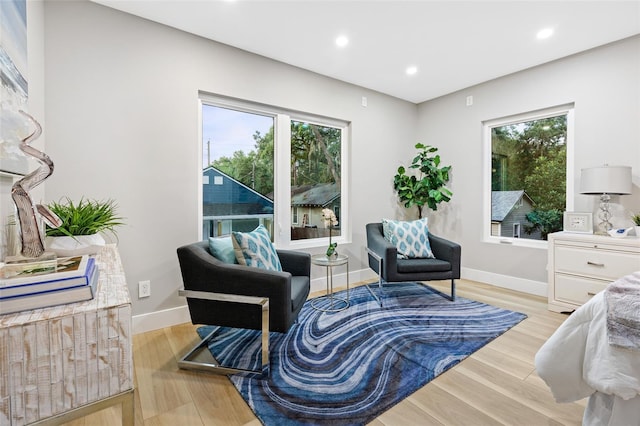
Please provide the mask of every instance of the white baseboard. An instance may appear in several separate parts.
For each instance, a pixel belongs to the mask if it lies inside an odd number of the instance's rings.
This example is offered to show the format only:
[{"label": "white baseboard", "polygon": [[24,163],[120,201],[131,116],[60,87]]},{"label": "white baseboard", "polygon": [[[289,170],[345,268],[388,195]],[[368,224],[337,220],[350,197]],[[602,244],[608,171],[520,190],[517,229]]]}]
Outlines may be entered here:
[{"label": "white baseboard", "polygon": [[461,268],[461,278],[488,284],[495,286],[531,294],[539,296],[546,297],[548,286],[547,282],[542,282],[531,280],[484,271],[468,268]]},{"label": "white baseboard", "polygon": [[188,323],[191,321],[187,305],[177,307],[149,313],[133,316],[132,321],[132,331],[134,335],[137,334],[164,328],[184,323]]},{"label": "white baseboard", "polygon": [[[530,280],[473,269],[467,268],[461,268],[461,274],[462,278],[535,295],[547,297],[547,283]],[[184,323],[189,323],[191,319],[186,305],[164,310],[133,316],[132,321],[133,335]],[[378,278],[376,274],[370,268],[349,272],[349,282],[353,283]],[[326,289],[326,277],[320,277],[311,280],[311,292],[322,291]],[[333,284],[335,288],[346,287],[346,272],[333,275]]]}]

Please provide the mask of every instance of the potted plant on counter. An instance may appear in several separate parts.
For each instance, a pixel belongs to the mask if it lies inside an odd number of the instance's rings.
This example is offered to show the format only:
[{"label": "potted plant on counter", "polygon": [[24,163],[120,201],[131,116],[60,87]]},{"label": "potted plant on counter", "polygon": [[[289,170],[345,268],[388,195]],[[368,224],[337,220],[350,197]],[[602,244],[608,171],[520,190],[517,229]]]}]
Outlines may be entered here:
[{"label": "potted plant on counter", "polygon": [[72,256],[86,254],[96,254],[106,243],[102,234],[108,233],[116,237],[116,227],[124,224],[123,219],[117,213],[117,206],[113,200],[99,201],[82,198],[75,203],[67,197],[63,202],[53,202],[48,205],[49,209],[59,217],[62,223],[58,228],[47,227],[46,231],[47,241],[47,249],[54,252],[60,256]]},{"label": "potted plant on counter", "polygon": [[634,224],[635,234],[637,238],[640,238],[640,212],[636,212],[638,213],[633,213],[631,214],[631,218]]}]

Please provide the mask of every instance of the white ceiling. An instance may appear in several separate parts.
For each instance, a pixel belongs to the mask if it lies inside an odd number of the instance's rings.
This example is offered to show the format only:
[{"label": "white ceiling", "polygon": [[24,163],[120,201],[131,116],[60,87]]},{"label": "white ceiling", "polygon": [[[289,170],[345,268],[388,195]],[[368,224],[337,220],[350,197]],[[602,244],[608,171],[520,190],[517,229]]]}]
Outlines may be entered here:
[{"label": "white ceiling", "polygon": [[[91,0],[104,5],[311,71],[417,103],[444,95],[486,81],[640,33],[640,0],[624,1],[586,1],[582,0],[556,1],[466,1],[340,0],[294,0],[284,1],[262,0]],[[554,29],[553,37],[540,41],[535,34],[547,26]],[[338,48],[333,41],[342,33],[351,40],[345,48]],[[418,66],[418,72],[410,77],[404,73],[409,65]]]}]

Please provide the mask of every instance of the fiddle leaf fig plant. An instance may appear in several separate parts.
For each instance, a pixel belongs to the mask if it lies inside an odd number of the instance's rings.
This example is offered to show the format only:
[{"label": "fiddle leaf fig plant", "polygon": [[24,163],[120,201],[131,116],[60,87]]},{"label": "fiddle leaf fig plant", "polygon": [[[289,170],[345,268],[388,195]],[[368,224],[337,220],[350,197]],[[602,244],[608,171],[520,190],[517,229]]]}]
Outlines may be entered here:
[{"label": "fiddle leaf fig plant", "polygon": [[407,209],[417,205],[419,218],[422,218],[422,212],[424,205],[436,212],[438,204],[442,202],[449,202],[453,194],[445,185],[449,180],[449,174],[451,166],[440,167],[441,160],[439,154],[437,154],[438,148],[420,143],[414,146],[418,150],[418,154],[413,160],[410,169],[415,169],[417,174],[408,175],[405,167],[401,166],[397,169],[397,173],[394,177],[394,189],[397,193],[399,199]]}]

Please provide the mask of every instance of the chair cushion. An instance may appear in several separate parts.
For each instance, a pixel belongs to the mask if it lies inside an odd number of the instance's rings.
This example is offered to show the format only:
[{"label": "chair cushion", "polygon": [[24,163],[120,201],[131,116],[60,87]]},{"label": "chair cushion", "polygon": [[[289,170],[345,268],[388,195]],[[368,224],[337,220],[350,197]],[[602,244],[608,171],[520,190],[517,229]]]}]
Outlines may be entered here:
[{"label": "chair cushion", "polygon": [[303,276],[293,276],[291,280],[291,308],[293,312],[306,301],[308,294],[308,289],[310,284],[309,277]]},{"label": "chair cushion", "polygon": [[214,257],[223,262],[229,264],[237,264],[238,262],[236,258],[234,247],[232,241],[231,236],[227,236],[223,237],[209,237],[209,248],[210,252]]},{"label": "chair cushion", "polygon": [[400,221],[388,219],[382,219],[383,231],[384,237],[392,244],[396,246],[399,256],[405,258],[434,258],[429,242],[428,233],[427,218],[411,221]]},{"label": "chair cushion", "polygon": [[397,264],[397,273],[413,273],[436,272],[445,272],[451,270],[451,264],[448,262],[443,260],[432,258],[428,259],[425,258],[421,259],[398,259]]},{"label": "chair cushion", "polygon": [[274,246],[271,242],[269,233],[263,225],[259,225],[255,230],[248,233],[238,232],[232,232],[232,242],[234,247],[236,258],[239,264],[262,268],[268,270],[282,271],[281,264]]}]

